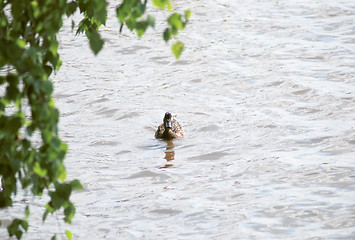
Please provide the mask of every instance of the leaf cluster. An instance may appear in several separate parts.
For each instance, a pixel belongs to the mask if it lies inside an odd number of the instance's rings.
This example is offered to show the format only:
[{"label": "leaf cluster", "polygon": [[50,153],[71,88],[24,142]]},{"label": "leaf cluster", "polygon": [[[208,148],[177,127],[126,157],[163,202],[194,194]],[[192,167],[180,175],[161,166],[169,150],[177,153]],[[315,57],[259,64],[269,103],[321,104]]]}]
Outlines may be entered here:
[{"label": "leaf cluster", "polygon": [[[121,24],[120,32],[122,29],[125,24],[130,31],[135,31],[140,38],[146,31],[150,27],[154,28],[155,24],[155,19],[153,16],[146,13],[147,4],[147,0],[143,1],[139,0],[123,0],[121,4],[116,8],[117,16]],[[170,14],[170,15],[167,19],[168,26],[163,33],[163,39],[167,42],[177,35],[179,31],[183,30],[187,24],[190,18],[191,14],[190,10],[186,10],[184,14],[180,14],[175,12]],[[153,0],[152,2],[154,6],[162,10],[168,9],[171,13],[173,6],[169,0]],[[176,58],[179,58],[183,50],[184,46],[183,42],[178,41],[172,45],[172,51]]]},{"label": "leaf cluster", "polygon": [[80,0],[76,2],[70,2],[70,11],[66,14],[68,15],[71,13],[75,12],[76,9],[79,8],[80,12],[84,17],[78,25],[77,34],[81,33],[85,33],[89,41],[90,46],[93,52],[96,54],[103,48],[104,42],[98,33],[99,27],[106,24],[107,14],[107,2],[104,0],[98,1],[100,0],[92,0],[90,1]]},{"label": "leaf cluster", "polygon": [[[13,200],[13,195],[17,193],[19,187],[30,190],[34,196],[40,196],[54,184],[59,187],[65,183],[66,173],[63,161],[68,147],[59,137],[57,126],[59,118],[59,112],[56,108],[52,97],[53,85],[49,78],[52,72],[60,68],[61,62],[58,52],[57,34],[62,26],[63,15],[73,13],[72,4],[68,4],[66,0],[35,0],[31,1],[13,0],[5,0],[0,2],[0,86],[6,91],[0,98],[0,208],[6,208],[12,206]],[[65,221],[70,222],[75,212],[74,206],[69,199],[72,189],[77,188],[80,183],[76,182],[75,187],[70,184],[52,197],[50,203],[65,195],[63,202],[53,210],[63,209]],[[26,219],[14,219],[8,227],[9,236],[16,236],[19,240],[24,232],[28,229],[29,206],[26,206]]]}]

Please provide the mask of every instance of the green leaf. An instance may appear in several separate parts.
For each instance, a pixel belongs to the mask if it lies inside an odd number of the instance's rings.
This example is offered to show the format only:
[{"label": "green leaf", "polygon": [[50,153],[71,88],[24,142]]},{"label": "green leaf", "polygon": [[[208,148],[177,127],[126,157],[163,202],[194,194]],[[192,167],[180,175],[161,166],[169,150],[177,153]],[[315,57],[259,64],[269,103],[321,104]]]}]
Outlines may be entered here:
[{"label": "green leaf", "polygon": [[51,203],[53,204],[54,210],[57,210],[61,208],[66,201],[64,200],[59,196],[57,195],[59,194],[54,193],[52,194],[51,195]]},{"label": "green leaf", "polygon": [[170,28],[168,28],[164,31],[163,36],[164,39],[166,43],[167,42],[171,39],[172,33]]},{"label": "green leaf", "polygon": [[58,46],[59,45],[57,40],[51,40],[49,48],[49,50],[53,55],[55,57],[57,56],[57,52]]},{"label": "green leaf", "polygon": [[12,200],[10,196],[6,195],[4,191],[0,191],[0,208],[4,208],[10,206],[12,206],[13,201]]},{"label": "green leaf", "polygon": [[102,48],[104,44],[104,42],[101,38],[99,33],[96,30],[92,29],[87,31],[86,30],[86,34],[89,40],[90,46],[90,47],[96,56]]},{"label": "green leaf", "polygon": [[79,180],[76,179],[72,181],[69,183],[71,186],[73,191],[74,190],[80,190],[84,189]]},{"label": "green leaf", "polygon": [[17,39],[16,44],[17,42],[17,44],[20,48],[24,48],[26,46],[26,42],[25,41],[21,39]]},{"label": "green leaf", "polygon": [[179,42],[174,43],[172,46],[172,51],[176,58],[178,59],[180,56],[183,50],[184,46],[184,44],[183,43],[178,41]]},{"label": "green leaf", "polygon": [[136,28],[135,26],[137,34],[140,38],[143,35],[146,30],[148,26],[149,25],[147,21],[139,21],[141,22],[136,22]]},{"label": "green leaf", "polygon": [[173,27],[174,27],[179,30],[182,30],[184,27],[184,25],[181,18],[181,15],[177,13],[173,13],[168,19],[168,23]]},{"label": "green leaf", "polygon": [[78,28],[76,34],[77,36],[79,33],[83,33],[83,32],[88,30],[91,25],[91,23],[89,19],[87,18],[85,18],[79,22]]},{"label": "green leaf", "polygon": [[68,239],[68,240],[72,240],[73,234],[68,230],[66,230],[65,233]]},{"label": "green leaf", "polygon": [[[53,136],[53,133],[50,131],[46,129],[45,129],[43,130],[42,130],[41,134],[43,142],[44,143],[49,143],[51,140]],[[46,109],[41,108],[39,111],[39,118],[41,121],[45,121],[48,120],[49,113],[50,112]]]},{"label": "green leaf", "polygon": [[26,206],[25,213],[26,218],[28,218],[30,214],[30,211],[29,206]]},{"label": "green leaf", "polygon": [[66,201],[70,200],[69,199],[70,193],[71,195],[72,188],[70,184],[56,184],[56,192],[54,192],[58,195],[57,196],[65,200]]},{"label": "green leaf", "polygon": [[24,4],[20,4],[20,2],[17,3],[19,4],[14,4],[10,5],[12,6],[11,12],[13,17],[16,19],[20,18],[23,12],[24,8]]},{"label": "green leaf", "polygon": [[66,172],[64,167],[65,166],[61,164],[58,168],[57,171],[58,178],[62,181],[64,181],[66,178],[67,173]]},{"label": "green leaf", "polygon": [[6,125],[8,125],[8,129],[11,134],[16,135],[17,135],[18,130],[19,130],[24,122],[23,115],[23,113],[15,113],[10,119],[9,123]]},{"label": "green leaf", "polygon": [[28,231],[28,222],[24,220],[22,220],[21,225],[26,232]]},{"label": "green leaf", "polygon": [[101,24],[105,25],[107,17],[107,6],[108,4],[106,0],[97,0],[92,2],[96,3],[94,9],[95,19],[99,20],[97,21],[99,27]]},{"label": "green leaf", "polygon": [[16,235],[17,239],[21,239],[22,235],[23,235],[23,231],[18,230],[18,231],[15,232],[15,237]]},{"label": "green leaf", "polygon": [[73,204],[70,204],[69,206],[65,208],[64,212],[65,216],[64,220],[66,221],[64,222],[71,223],[71,221],[75,214],[75,208]]},{"label": "green leaf", "polygon": [[7,89],[6,92],[6,98],[11,101],[17,100],[16,99],[18,96],[20,92],[19,91],[19,90],[16,85],[12,84],[10,84]]},{"label": "green leaf", "polygon": [[162,10],[164,10],[166,7],[167,6],[169,11],[172,11],[172,7],[173,7],[170,1],[168,0],[154,0],[152,1],[154,6],[161,9]]},{"label": "green leaf", "polygon": [[8,24],[7,18],[3,15],[0,19],[0,26],[2,27],[6,27]]},{"label": "green leaf", "polygon": [[6,48],[5,50],[8,58],[11,62],[15,62],[19,60],[20,59],[23,52],[24,51],[23,48],[20,48],[17,43],[9,43]]},{"label": "green leaf", "polygon": [[165,10],[165,6],[170,2],[167,0],[153,0],[152,2],[154,6],[159,8],[163,10],[164,8]]},{"label": "green leaf", "polygon": [[127,9],[127,5],[126,2],[124,2],[116,8],[117,19],[118,18],[120,22],[120,23],[124,23],[130,12],[128,8]]},{"label": "green leaf", "polygon": [[51,95],[53,91],[53,85],[51,81],[47,80],[48,81],[43,81],[40,87],[43,92],[47,95]]},{"label": "green leaf", "polygon": [[[24,220],[15,218],[12,222],[8,227],[8,232],[10,236],[16,235],[17,239],[21,239],[23,232],[23,230],[27,231],[28,229],[28,222]],[[21,225],[22,229],[20,227]]]},{"label": "green leaf", "polygon": [[191,15],[191,11],[190,10],[186,10],[185,12],[185,16],[186,20],[189,20]]},{"label": "green leaf", "polygon": [[75,26],[75,22],[76,21],[72,20],[71,25],[72,32],[74,30]]},{"label": "green leaf", "polygon": [[42,217],[42,220],[44,223],[49,213],[49,211],[45,211]]},{"label": "green leaf", "polygon": [[33,11],[33,14],[34,18],[38,18],[40,14],[40,8],[37,6],[39,5],[37,1],[32,1],[31,3]]},{"label": "green leaf", "polygon": [[74,14],[78,6],[78,4],[74,1],[73,1],[68,4],[67,5],[66,16],[68,17]]},{"label": "green leaf", "polygon": [[51,240],[56,240],[57,238],[56,239],[56,234],[52,236]]},{"label": "green leaf", "polygon": [[38,161],[36,161],[33,168],[34,173],[35,173],[39,176],[43,178],[44,177],[47,175],[47,171],[46,169],[42,169]]},{"label": "green leaf", "polygon": [[155,18],[154,17],[149,15],[147,19],[148,25],[154,28],[155,24]]}]

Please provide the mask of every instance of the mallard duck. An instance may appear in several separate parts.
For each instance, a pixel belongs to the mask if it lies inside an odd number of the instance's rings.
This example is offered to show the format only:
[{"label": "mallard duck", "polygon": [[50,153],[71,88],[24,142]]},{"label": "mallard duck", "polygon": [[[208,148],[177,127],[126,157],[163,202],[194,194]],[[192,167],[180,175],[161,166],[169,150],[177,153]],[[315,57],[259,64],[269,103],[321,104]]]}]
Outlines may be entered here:
[{"label": "mallard duck", "polygon": [[166,140],[170,140],[176,138],[183,138],[185,134],[185,132],[181,126],[174,118],[169,112],[166,112],[164,117],[163,122],[158,128],[155,134],[155,138],[163,139]]}]

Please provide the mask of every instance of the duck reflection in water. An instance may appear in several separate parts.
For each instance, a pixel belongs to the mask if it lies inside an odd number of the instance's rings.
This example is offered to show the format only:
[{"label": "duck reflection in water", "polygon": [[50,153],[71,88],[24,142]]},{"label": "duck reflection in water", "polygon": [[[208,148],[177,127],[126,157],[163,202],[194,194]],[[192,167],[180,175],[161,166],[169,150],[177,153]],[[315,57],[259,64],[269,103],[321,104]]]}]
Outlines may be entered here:
[{"label": "duck reflection in water", "polygon": [[[185,134],[184,130],[181,126],[169,112],[166,112],[164,118],[163,117],[163,122],[158,128],[155,133],[155,137],[158,139],[162,139],[166,141],[167,145],[165,153],[165,158],[168,162],[174,160],[175,155],[175,151],[173,151],[174,145],[172,139],[177,138],[183,138]],[[171,164],[167,164],[162,168],[168,168],[174,166]]]},{"label": "duck reflection in water", "polygon": [[165,158],[167,161],[167,163],[162,167],[160,168],[168,168],[173,167],[173,164],[169,163],[170,161],[174,160],[175,155],[175,151],[173,150],[175,146],[172,140],[167,140],[166,142],[167,144],[165,154],[164,160]]}]

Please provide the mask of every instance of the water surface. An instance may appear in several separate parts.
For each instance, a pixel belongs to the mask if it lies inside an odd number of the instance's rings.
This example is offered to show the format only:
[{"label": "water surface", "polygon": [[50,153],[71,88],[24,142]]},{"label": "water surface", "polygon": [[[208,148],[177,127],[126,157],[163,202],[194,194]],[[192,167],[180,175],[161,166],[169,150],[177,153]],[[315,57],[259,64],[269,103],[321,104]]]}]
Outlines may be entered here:
[{"label": "water surface", "polygon": [[[62,68],[53,78],[55,89],[54,97],[61,113],[60,126],[62,138],[70,145],[66,162],[69,179],[79,178],[86,189],[72,195],[78,211],[72,225],[58,225],[55,216],[44,225],[40,223],[43,210],[38,202],[33,208],[30,230],[23,239],[43,239],[69,228],[78,239],[355,239],[355,95],[355,4],[351,1],[244,1],[206,0],[174,3],[180,9],[190,8],[193,12],[191,23],[179,37],[187,47],[180,60],[175,61],[168,45],[164,44],[160,34],[166,25],[158,23],[155,31],[151,29],[140,41],[125,28],[120,36],[117,21],[112,16],[101,32],[106,42],[103,51],[95,58],[90,50],[84,36],[73,36],[69,19],[60,35]],[[154,139],[154,131],[161,122],[166,111],[172,112],[188,133],[184,139],[167,142]],[[1,213],[1,219],[18,214],[14,210]],[[23,197],[14,206],[22,215],[21,201]],[[110,15],[114,16],[115,3],[110,3]],[[0,236],[6,232],[1,227]]]}]

